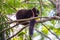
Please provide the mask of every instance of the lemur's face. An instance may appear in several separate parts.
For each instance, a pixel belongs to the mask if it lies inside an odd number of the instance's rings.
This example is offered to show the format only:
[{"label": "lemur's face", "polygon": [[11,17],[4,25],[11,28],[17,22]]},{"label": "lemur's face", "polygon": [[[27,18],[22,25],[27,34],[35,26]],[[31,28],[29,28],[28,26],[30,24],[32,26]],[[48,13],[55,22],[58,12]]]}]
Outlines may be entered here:
[{"label": "lemur's face", "polygon": [[34,13],[34,14],[36,18],[39,14],[39,10],[35,8],[32,9],[32,10]]},{"label": "lemur's face", "polygon": [[39,14],[39,10],[36,10],[36,16],[40,15]]}]

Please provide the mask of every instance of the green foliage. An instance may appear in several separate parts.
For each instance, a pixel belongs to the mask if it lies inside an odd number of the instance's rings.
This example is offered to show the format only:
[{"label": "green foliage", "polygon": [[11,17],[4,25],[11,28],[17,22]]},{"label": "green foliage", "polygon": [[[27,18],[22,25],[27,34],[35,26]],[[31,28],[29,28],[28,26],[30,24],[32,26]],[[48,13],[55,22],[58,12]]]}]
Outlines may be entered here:
[{"label": "green foliage", "polygon": [[51,22],[54,26],[56,24],[56,20],[52,20]]},{"label": "green foliage", "polygon": [[[5,39],[5,35],[4,35],[5,33],[7,38],[8,36],[10,31],[8,31],[10,30],[6,31],[6,33],[2,32],[4,33],[0,33],[0,40],[1,40]],[[6,15],[2,15],[0,12],[1,17],[0,15],[0,23],[6,22],[7,20],[7,19]],[[9,26],[9,24],[0,24],[0,30],[1,32],[4,28],[8,28]]]},{"label": "green foliage", "polygon": [[22,32],[17,35],[20,36],[21,36],[25,34],[25,32]]},{"label": "green foliage", "polygon": [[[22,2],[25,0],[0,0],[0,14],[2,13],[2,15],[0,15],[0,22],[0,23],[7,22],[8,21],[8,17],[7,19],[6,15],[16,13],[17,11],[18,10],[22,8],[26,9],[30,9],[34,7],[36,7],[39,11],[41,8],[39,7],[41,6],[39,2],[39,4],[36,3],[41,1],[39,0],[29,0],[29,2],[28,3]],[[56,11],[55,10],[56,7],[48,0],[42,0],[43,4],[42,2],[42,11],[41,9],[42,12],[42,16],[49,16],[49,15],[51,11],[52,10]],[[60,35],[60,30],[59,32],[60,28],[55,28],[56,22],[58,21],[55,20],[53,20],[45,24],[46,26],[58,35]],[[43,26],[39,23],[38,22],[35,26],[35,28],[39,30],[40,27],[42,26],[41,32],[46,33],[44,34],[48,35],[49,31]],[[12,40],[23,40],[24,39],[24,35],[28,33],[26,32],[20,32],[17,37],[12,38]],[[9,27],[9,24],[4,24],[0,25],[0,30],[4,30],[2,29],[7,28]],[[34,35],[35,38],[37,36],[41,34],[38,34],[38,32],[35,32]],[[10,30],[6,31],[7,38],[9,33],[10,32],[12,32]],[[41,40],[44,40],[44,37],[42,36]],[[1,36],[1,32],[0,34],[0,38],[3,38]],[[29,37],[27,35],[28,38],[26,39],[29,39]],[[35,3],[37,4],[32,4]],[[31,4],[31,2],[32,2],[32,3]],[[58,26],[57,25],[57,27],[58,27]]]},{"label": "green foliage", "polygon": [[60,35],[60,28],[54,28],[53,31],[58,35]]},{"label": "green foliage", "polygon": [[43,26],[42,31],[43,33],[48,34],[48,29],[47,31],[46,27]]}]

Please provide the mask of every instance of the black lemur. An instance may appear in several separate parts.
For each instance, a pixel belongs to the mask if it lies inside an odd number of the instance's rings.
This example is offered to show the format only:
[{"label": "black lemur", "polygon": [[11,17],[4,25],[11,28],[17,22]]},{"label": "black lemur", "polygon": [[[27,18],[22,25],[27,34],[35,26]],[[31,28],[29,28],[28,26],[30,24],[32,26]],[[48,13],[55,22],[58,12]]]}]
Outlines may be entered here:
[{"label": "black lemur", "polygon": [[[37,8],[34,8],[30,9],[23,9],[19,10],[16,14],[16,18],[17,20],[20,19],[25,19],[33,17],[37,17],[39,13],[39,10],[35,9]],[[33,27],[35,24],[35,19],[31,20],[30,19],[30,23],[27,22],[22,24],[25,25],[30,24],[29,30],[29,34],[32,35],[33,33],[33,31],[34,27]],[[24,22],[25,22],[25,21],[24,20]]]}]

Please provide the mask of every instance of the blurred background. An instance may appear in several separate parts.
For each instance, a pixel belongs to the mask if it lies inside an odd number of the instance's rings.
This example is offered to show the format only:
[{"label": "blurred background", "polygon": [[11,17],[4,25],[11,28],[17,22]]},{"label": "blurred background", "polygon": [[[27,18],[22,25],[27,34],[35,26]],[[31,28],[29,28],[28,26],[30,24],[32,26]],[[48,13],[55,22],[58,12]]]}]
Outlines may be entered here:
[{"label": "blurred background", "polygon": [[[17,11],[23,9],[33,9],[31,8],[36,7],[39,11],[40,14],[37,16],[46,17],[53,17],[56,13],[56,4],[55,6],[51,0],[0,0],[0,40],[29,40],[29,27],[24,28],[21,32],[21,30],[24,26],[25,25],[17,24],[16,26],[16,22],[12,23],[14,22],[10,23],[11,21],[15,21],[16,20],[16,16],[15,16]],[[33,40],[58,40],[60,36],[60,21],[58,20],[50,20],[52,21],[47,21],[43,23],[36,23],[35,26],[34,33],[32,39]],[[53,1],[55,2],[56,0]]]}]

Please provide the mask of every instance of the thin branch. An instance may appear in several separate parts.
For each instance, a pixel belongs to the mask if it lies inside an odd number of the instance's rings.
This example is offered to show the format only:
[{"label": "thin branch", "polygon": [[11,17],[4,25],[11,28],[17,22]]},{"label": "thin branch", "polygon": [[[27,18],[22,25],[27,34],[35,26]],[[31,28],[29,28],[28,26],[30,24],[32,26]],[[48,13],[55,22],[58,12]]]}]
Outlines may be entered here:
[{"label": "thin branch", "polygon": [[47,27],[42,23],[42,24],[51,34],[55,35],[58,40],[60,40],[60,38],[54,33]]},{"label": "thin branch", "polygon": [[58,16],[53,16],[53,17],[41,18],[39,22],[38,20],[37,23],[42,23],[47,21],[56,20],[60,20],[60,17]]},{"label": "thin branch", "polygon": [[33,19],[40,18],[50,18],[48,17],[31,17],[33,18],[23,19],[22,19],[11,21],[4,22],[0,23],[0,25],[5,24],[9,24],[18,22],[23,21],[21,22],[25,21],[29,21]]},{"label": "thin branch", "polygon": [[37,32],[46,37],[51,40],[51,38],[46,35],[45,34],[41,32],[36,29],[35,29]]},{"label": "thin branch", "polygon": [[33,19],[40,18],[41,18],[40,21],[36,21],[42,23],[47,21],[54,20],[60,20],[60,17],[58,16],[54,16],[52,17],[34,17],[26,19],[22,19],[18,20],[10,21],[0,23],[0,25],[5,24],[9,24],[18,22],[23,21],[21,22],[25,21],[29,21]]},{"label": "thin branch", "polygon": [[18,22],[23,21],[29,21],[33,19],[39,18],[43,18],[38,22],[43,22],[52,20],[57,19],[55,20],[60,20],[60,17],[59,16],[55,16],[53,17],[34,17],[26,19],[15,20],[13,21],[9,21],[1,23],[0,22],[0,26],[2,24],[9,24]]},{"label": "thin branch", "polygon": [[[2,31],[0,31],[0,33],[6,32],[5,31],[13,28],[20,24],[20,23],[16,23],[16,25],[14,25],[13,27],[5,28],[5,29],[2,29]],[[23,22],[21,24],[27,23],[26,22]],[[28,22],[28,21],[27,21]]]},{"label": "thin branch", "polygon": [[6,39],[8,40],[12,38],[18,34],[24,29],[29,26],[27,25],[24,27],[15,34],[12,36]]},{"label": "thin branch", "polygon": [[17,24],[12,27],[6,28],[1,31],[0,32],[1,33],[5,32],[5,31],[13,28],[18,25],[20,24]]}]

